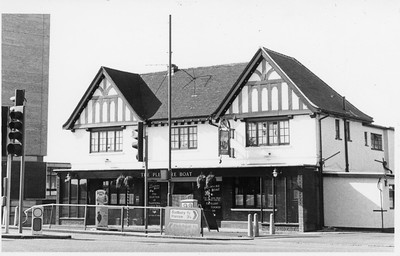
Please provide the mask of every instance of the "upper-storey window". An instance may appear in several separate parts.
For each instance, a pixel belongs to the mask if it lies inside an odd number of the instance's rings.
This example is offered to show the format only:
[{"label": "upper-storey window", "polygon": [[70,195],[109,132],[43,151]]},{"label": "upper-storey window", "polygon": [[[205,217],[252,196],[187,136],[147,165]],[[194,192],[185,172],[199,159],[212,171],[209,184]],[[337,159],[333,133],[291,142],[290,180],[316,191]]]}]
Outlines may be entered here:
[{"label": "upper-storey window", "polygon": [[339,119],[335,119],[335,139],[339,140],[341,139],[340,134],[340,121]]},{"label": "upper-storey window", "polygon": [[171,148],[174,149],[196,149],[197,147],[197,127],[195,126],[189,126],[187,127],[175,127],[171,128]]},{"label": "upper-storey window", "polygon": [[371,133],[371,145],[372,149],[378,150],[382,150],[382,135],[378,134]]},{"label": "upper-storey window", "polygon": [[289,123],[288,119],[283,121],[269,121],[247,122],[247,146],[253,146],[274,145],[286,145],[290,143],[289,127]]},{"label": "upper-storey window", "polygon": [[389,205],[390,209],[395,209],[395,186],[396,185],[392,184],[390,185],[389,186]]},{"label": "upper-storey window", "polygon": [[112,130],[95,130],[91,131],[90,142],[90,151],[91,153],[100,152],[118,152],[122,151],[123,140],[122,139],[122,130],[120,129],[114,129]]}]

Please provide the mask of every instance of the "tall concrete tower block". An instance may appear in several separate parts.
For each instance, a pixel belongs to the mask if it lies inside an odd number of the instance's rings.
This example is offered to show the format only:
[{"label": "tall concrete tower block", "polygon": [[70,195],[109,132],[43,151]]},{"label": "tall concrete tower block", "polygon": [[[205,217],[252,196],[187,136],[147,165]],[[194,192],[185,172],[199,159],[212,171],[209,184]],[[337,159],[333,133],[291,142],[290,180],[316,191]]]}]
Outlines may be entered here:
[{"label": "tall concrete tower block", "polygon": [[[27,158],[32,161],[43,161],[43,156],[47,155],[48,101],[49,75],[49,55],[50,33],[50,14],[2,14],[2,97],[2,108],[13,105],[9,98],[14,95],[15,89],[25,89],[26,105],[26,150],[25,148]],[[2,137],[2,144],[4,150],[6,143],[6,138],[3,132]],[[6,122],[3,109],[2,123],[3,127]],[[5,152],[3,149],[2,155],[4,156]]]}]

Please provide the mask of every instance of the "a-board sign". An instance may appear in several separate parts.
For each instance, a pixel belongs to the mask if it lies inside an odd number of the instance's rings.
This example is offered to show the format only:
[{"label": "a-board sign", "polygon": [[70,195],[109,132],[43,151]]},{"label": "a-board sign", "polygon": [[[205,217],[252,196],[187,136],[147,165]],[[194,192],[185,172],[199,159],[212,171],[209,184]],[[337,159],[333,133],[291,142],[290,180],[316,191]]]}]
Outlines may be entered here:
[{"label": "a-board sign", "polygon": [[[149,183],[148,186],[148,206],[151,207],[160,207],[161,205],[161,184],[159,183]],[[158,223],[159,222],[160,214],[160,210],[158,210],[153,208],[148,211],[148,219],[150,224]]]},{"label": "a-board sign", "polygon": [[201,224],[202,214],[201,208],[192,208],[170,207],[166,207],[165,224],[165,235],[184,236],[201,236]]},{"label": "a-board sign", "polygon": [[204,207],[206,209],[211,209],[212,212],[216,218],[216,219],[221,220],[222,218],[222,213],[221,190],[221,186],[222,186],[220,182],[217,182],[217,183],[210,186],[206,189],[204,199],[205,204]]},{"label": "a-board sign", "polygon": [[217,230],[219,233],[218,225],[216,221],[216,219],[214,213],[210,210],[204,209],[203,211],[204,223],[207,227],[209,231],[212,230]]}]

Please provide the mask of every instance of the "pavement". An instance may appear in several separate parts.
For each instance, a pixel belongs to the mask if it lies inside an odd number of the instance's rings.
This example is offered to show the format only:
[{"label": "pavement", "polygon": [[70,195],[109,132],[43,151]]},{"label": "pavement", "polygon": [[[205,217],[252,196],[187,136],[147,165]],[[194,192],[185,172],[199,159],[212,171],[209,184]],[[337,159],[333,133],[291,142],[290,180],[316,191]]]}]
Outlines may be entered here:
[{"label": "pavement", "polygon": [[220,228],[219,231],[215,230],[209,230],[206,228],[203,229],[203,236],[194,237],[182,236],[172,236],[160,232],[160,226],[148,226],[147,233],[143,226],[137,226],[125,227],[123,233],[119,227],[112,227],[100,230],[93,226],[89,226],[85,229],[78,226],[63,226],[53,225],[50,227],[47,225],[43,227],[42,234],[36,235],[32,234],[31,228],[27,227],[23,227],[22,234],[19,232],[18,227],[12,226],[9,227],[9,233],[5,235],[5,228],[2,226],[2,238],[21,239],[71,239],[73,234],[113,235],[161,238],[197,239],[198,240],[243,240],[266,239],[293,238],[322,237],[331,235],[352,234],[360,233],[360,231],[323,230],[319,231],[311,232],[279,231],[272,235],[267,231],[260,230],[258,237],[250,236],[249,237],[246,229],[231,228]]},{"label": "pavement", "polygon": [[87,226],[86,230],[81,227],[71,226],[53,226],[49,227],[43,227],[42,234],[33,235],[31,229],[25,226],[20,234],[18,227],[10,226],[8,235],[5,232],[5,227],[2,228],[2,238],[21,239],[71,239],[71,235],[65,235],[64,233],[68,234],[81,233],[103,235],[115,235],[128,236],[169,238],[192,239],[217,240],[251,240],[255,238],[247,236],[247,230],[239,229],[219,229],[219,231],[215,230],[209,231],[204,227],[203,236],[193,237],[168,235],[160,232],[160,226],[149,226],[147,232],[142,226],[130,227],[125,227],[123,233],[120,228],[97,229],[94,227]]}]

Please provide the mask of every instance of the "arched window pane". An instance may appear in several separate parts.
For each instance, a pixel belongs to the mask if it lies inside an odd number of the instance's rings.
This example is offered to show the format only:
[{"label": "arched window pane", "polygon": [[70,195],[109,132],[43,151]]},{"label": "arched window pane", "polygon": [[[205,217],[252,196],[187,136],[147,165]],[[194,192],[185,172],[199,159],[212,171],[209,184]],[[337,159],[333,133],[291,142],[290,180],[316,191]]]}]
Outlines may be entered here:
[{"label": "arched window pane", "polygon": [[258,111],[258,90],[257,88],[253,88],[252,93],[252,112],[254,112]]}]

